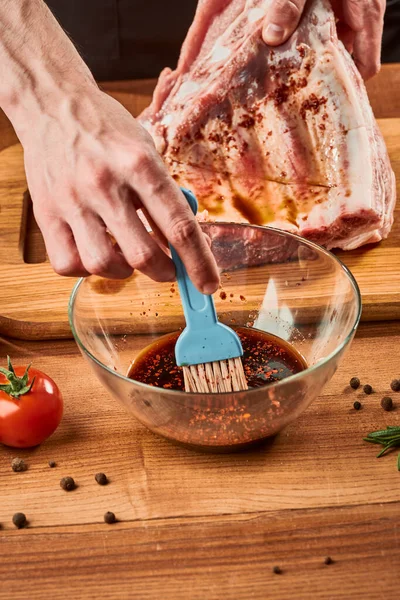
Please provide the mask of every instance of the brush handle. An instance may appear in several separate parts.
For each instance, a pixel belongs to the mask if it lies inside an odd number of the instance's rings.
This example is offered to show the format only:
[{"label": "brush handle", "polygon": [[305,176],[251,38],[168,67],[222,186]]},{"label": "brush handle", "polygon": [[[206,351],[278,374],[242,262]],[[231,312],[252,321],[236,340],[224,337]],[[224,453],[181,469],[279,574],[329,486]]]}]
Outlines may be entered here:
[{"label": "brush handle", "polygon": [[[176,250],[170,245],[171,252],[173,261],[175,265],[178,285],[182,302],[187,328],[192,331],[205,330],[214,325],[218,322],[214,301],[212,296],[205,295],[198,291],[190,280],[185,267]],[[194,214],[196,215],[198,207],[197,201],[194,195],[188,190],[181,188]]]}]

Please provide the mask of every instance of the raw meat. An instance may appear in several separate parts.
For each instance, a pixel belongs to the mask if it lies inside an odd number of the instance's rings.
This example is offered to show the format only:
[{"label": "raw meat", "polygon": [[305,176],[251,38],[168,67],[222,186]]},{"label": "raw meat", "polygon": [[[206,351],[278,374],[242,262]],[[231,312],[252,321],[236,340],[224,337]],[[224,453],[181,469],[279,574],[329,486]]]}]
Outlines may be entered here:
[{"label": "raw meat", "polygon": [[298,29],[288,42],[276,49],[266,46],[261,37],[263,19],[270,0],[200,0],[196,16],[183,46],[176,71],[164,70],[160,76],[151,105],[139,119],[152,135],[176,182],[193,190],[211,219],[267,225],[291,231],[331,248],[351,249],[387,237],[392,224],[395,201],[395,183],[385,145],[374,118],[363,82],[351,58],[337,36],[334,16],[328,0],[311,0]]},{"label": "raw meat", "polygon": [[209,237],[211,241],[211,248],[218,265],[221,271],[227,271],[239,269],[245,266],[260,266],[299,260],[299,254],[303,260],[313,260],[317,257],[313,249],[300,244],[295,237],[285,236],[279,231],[269,231],[266,235],[266,230],[259,227],[244,227],[240,224],[232,223],[212,223],[208,222],[201,224],[203,230]]}]

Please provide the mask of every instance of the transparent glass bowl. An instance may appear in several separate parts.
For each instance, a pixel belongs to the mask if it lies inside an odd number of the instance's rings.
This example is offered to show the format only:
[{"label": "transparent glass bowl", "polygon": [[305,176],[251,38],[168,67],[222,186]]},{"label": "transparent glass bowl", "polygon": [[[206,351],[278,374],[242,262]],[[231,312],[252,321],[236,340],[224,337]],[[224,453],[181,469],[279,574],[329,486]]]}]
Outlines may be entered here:
[{"label": "transparent glass bowl", "polygon": [[214,297],[220,320],[230,326],[249,326],[277,335],[292,344],[305,358],[309,368],[282,381],[260,388],[227,394],[194,394],[157,388],[129,379],[126,375],[132,362],[145,347],[163,335],[184,328],[184,320],[177,286],[165,283],[156,283],[139,273],[124,281],[111,281],[92,276],[77,283],[71,296],[69,310],[70,325],[77,344],[95,372],[100,382],[143,424],[156,433],[177,442],[214,451],[231,450],[252,444],[274,435],[300,415],[320,393],[324,385],[331,379],[354,335],[361,315],[361,300],[358,287],[352,275],[336,257],[319,246],[288,233],[269,228],[237,224],[218,223],[202,225],[212,240],[212,249],[221,270],[222,288]]}]

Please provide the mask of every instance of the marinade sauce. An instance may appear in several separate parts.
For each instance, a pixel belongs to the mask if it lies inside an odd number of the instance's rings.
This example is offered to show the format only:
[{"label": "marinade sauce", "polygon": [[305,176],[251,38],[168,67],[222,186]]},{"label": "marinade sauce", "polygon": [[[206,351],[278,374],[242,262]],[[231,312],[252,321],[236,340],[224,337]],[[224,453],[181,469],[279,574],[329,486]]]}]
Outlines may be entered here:
[{"label": "marinade sauce", "polygon": [[[274,335],[255,329],[242,327],[235,329],[241,340],[244,353],[242,359],[245,373],[249,388],[256,388],[267,385],[286,378],[307,368],[307,364],[305,360],[297,350],[287,342]],[[164,336],[146,348],[140,353],[131,367],[129,373],[129,378],[157,387],[184,391],[184,385],[182,369],[176,365],[174,350],[180,332],[175,332]]]}]

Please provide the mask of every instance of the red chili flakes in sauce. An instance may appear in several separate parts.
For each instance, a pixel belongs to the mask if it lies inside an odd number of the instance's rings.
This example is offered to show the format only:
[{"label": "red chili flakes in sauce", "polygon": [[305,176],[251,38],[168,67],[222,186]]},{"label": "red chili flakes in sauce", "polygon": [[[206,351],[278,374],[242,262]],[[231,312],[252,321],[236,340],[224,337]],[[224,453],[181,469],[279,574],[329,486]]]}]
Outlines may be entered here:
[{"label": "red chili flakes in sauce", "polygon": [[[236,329],[241,340],[243,348],[243,367],[250,388],[255,388],[284,379],[289,376],[305,369],[307,365],[299,353],[288,343],[273,335],[257,330],[240,327]],[[184,390],[182,369],[176,365],[174,352],[175,344],[180,332],[164,336],[143,350],[131,367],[129,377],[152,386],[169,389]]]}]

